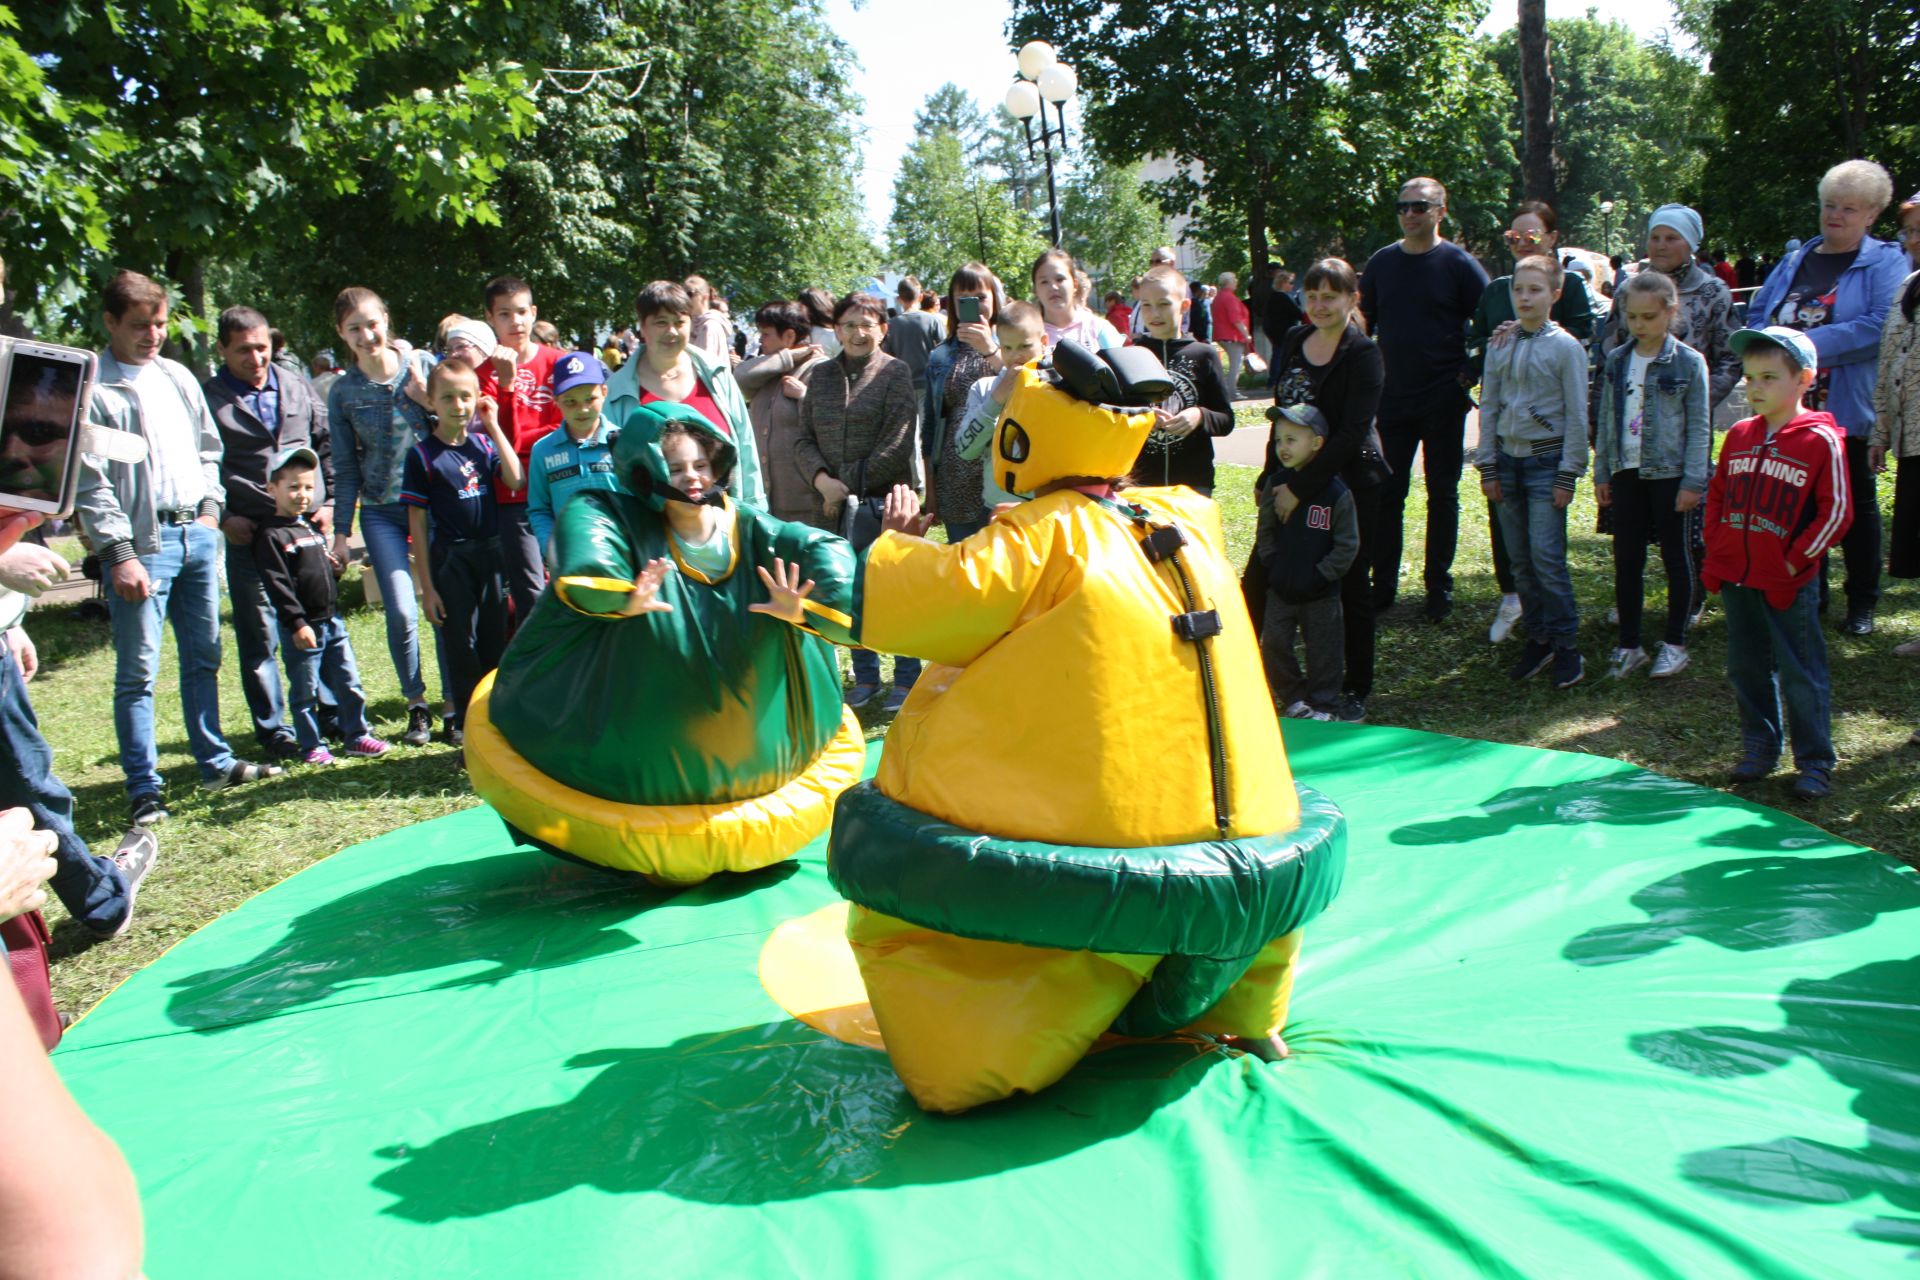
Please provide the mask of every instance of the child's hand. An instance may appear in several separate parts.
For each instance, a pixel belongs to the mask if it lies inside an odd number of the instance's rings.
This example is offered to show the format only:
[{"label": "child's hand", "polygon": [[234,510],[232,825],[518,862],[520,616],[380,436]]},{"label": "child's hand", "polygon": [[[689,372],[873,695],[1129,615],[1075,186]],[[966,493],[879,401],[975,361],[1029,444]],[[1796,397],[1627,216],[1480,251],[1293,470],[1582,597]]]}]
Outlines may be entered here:
[{"label": "child's hand", "polygon": [[[1611,502],[1611,484],[1597,483],[1594,485],[1597,505],[1603,508],[1610,506]],[[1686,510],[1682,506],[1679,510]]]},{"label": "child's hand", "polygon": [[658,592],[666,574],[672,570],[672,563],[668,559],[660,558],[652,561],[643,568],[634,580],[634,590],[621,612],[623,616],[632,617],[645,613],[664,613],[673,611],[673,606],[658,599]]},{"label": "child's hand", "polygon": [[310,625],[304,623],[293,633],[293,641],[295,646],[303,650],[313,650],[319,647],[316,633]]},{"label": "child's hand", "polygon": [[1703,501],[1703,496],[1700,492],[1683,489],[1678,492],[1675,503],[1675,512],[1684,514],[1696,508]]},{"label": "child's hand", "polygon": [[446,610],[443,602],[429,583],[422,595],[422,611],[430,623],[436,627],[444,625],[446,618]]},{"label": "child's hand", "polygon": [[498,346],[490,358],[495,370],[497,380],[502,388],[512,388],[518,362],[516,353],[506,346]]},{"label": "child's hand", "polygon": [[1483,481],[1481,486],[1484,495],[1490,502],[1499,503],[1503,501],[1503,491],[1500,483],[1497,479]]},{"label": "child's hand", "polygon": [[776,556],[771,574],[765,567],[757,567],[757,572],[769,590],[769,600],[765,603],[750,605],[749,611],[768,615],[793,625],[800,625],[805,619],[804,601],[815,588],[815,581],[801,579],[801,567],[797,562],[791,565]]},{"label": "child's hand", "polygon": [[990,396],[995,403],[1004,407],[1012,395],[1017,379],[1017,367],[1004,369],[998,376],[990,392]]},{"label": "child's hand", "polygon": [[1574,496],[1573,491],[1566,489],[1555,487],[1552,493],[1552,501],[1555,509],[1562,510],[1570,505]]},{"label": "child's hand", "polygon": [[919,537],[927,532],[933,521],[931,515],[922,515],[918,497],[911,487],[897,483],[883,500],[882,532],[897,532]]},{"label": "child's hand", "polygon": [[475,411],[475,418],[486,432],[492,433],[499,429],[499,414],[497,401],[491,396],[483,396],[478,399]]}]

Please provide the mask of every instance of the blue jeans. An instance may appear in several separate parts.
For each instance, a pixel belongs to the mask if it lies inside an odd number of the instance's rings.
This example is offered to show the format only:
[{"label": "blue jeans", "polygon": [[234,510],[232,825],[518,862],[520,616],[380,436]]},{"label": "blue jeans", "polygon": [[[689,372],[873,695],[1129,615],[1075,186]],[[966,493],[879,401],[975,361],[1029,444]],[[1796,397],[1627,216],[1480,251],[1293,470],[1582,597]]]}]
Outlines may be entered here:
[{"label": "blue jeans", "polygon": [[218,573],[224,539],[218,531],[196,521],[183,526],[162,524],[157,530],[159,546],[155,554],[141,557],[152,587],[146,601],[127,601],[109,589],[108,596],[117,661],[114,697],[114,719],[128,795],[134,797],[161,792],[154,727],[154,696],[162,638],[162,619],[171,624],[179,652],[181,702],[188,744],[205,782],[223,778],[236,762],[219,725],[218,672],[221,660]]},{"label": "blue jeans", "polygon": [[1727,584],[1720,594],[1726,621],[1728,678],[1737,699],[1743,749],[1749,756],[1770,762],[1777,760],[1782,746],[1782,703],[1796,768],[1832,769],[1836,759],[1831,739],[1830,689],[1825,644],[1818,618],[1818,578],[1800,590],[1787,610],[1774,610],[1761,590]]},{"label": "blue jeans", "polygon": [[302,750],[311,751],[323,744],[317,708],[323,691],[331,693],[338,707],[338,721],[342,737],[349,742],[368,733],[364,694],[360,686],[356,664],[343,620],[336,616],[313,627],[318,643],[316,649],[303,649],[290,642],[284,650],[289,674],[291,713],[295,735]]},{"label": "blue jeans", "polygon": [[[279,657],[282,646],[276,615],[262,583],[251,544],[243,546],[229,542],[226,547],[227,581],[239,661],[242,688],[258,740],[263,747],[290,738],[281,686]],[[323,685],[319,705],[331,716],[334,698]]]},{"label": "blue jeans", "polygon": [[1515,588],[1523,607],[1522,626],[1528,639],[1561,648],[1572,647],[1576,641],[1578,620],[1567,561],[1567,509],[1553,505],[1554,479],[1562,455],[1557,452],[1523,458],[1499,454],[1497,474],[1503,495],[1499,507],[1501,529],[1511,563]]},{"label": "blue jeans", "polygon": [[[851,660],[855,684],[871,684],[878,685],[881,681],[878,652],[865,648],[852,649]],[[908,688],[917,681],[921,668],[921,660],[909,657],[896,657],[893,682],[897,687]]]},{"label": "blue jeans", "polygon": [[985,528],[990,521],[989,519],[944,522],[943,528],[949,545],[958,544]]},{"label": "blue jeans", "polygon": [[11,654],[0,654],[0,809],[24,805],[33,815],[35,827],[56,834],[56,871],[51,881],[52,890],[75,919],[99,931],[109,931],[120,923],[128,910],[126,876],[109,858],[92,855],[72,829],[73,796],[53,775],[51,751],[41,734],[23,680]]},{"label": "blue jeans", "polygon": [[418,609],[408,555],[409,544],[408,507],[400,503],[360,507],[359,518],[361,531],[383,601],[389,652],[405,698],[410,703],[426,699],[419,645]]}]

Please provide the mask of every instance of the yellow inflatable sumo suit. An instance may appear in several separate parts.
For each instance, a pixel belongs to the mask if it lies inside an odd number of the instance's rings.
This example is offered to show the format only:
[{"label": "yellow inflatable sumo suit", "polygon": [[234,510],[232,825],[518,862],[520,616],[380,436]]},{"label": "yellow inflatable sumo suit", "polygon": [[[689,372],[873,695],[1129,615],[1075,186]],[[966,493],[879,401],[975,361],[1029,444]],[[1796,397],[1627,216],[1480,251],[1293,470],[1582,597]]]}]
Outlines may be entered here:
[{"label": "yellow inflatable sumo suit", "polygon": [[[879,1031],[903,1081],[923,1108],[950,1112],[1048,1085],[1069,1070],[1104,1031],[1151,1036],[1184,1029],[1266,1039],[1283,1026],[1301,925],[1335,896],[1344,862],[1344,822],[1336,807],[1292,781],[1258,651],[1213,502],[1185,488],[1111,490],[1098,479],[1126,473],[1153,418],[1112,404],[1157,399],[1157,362],[1139,348],[1095,356],[1063,342],[1052,375],[1025,368],[996,428],[992,464],[1003,488],[1037,495],[954,547],[890,531],[872,544],[857,580],[855,639],[878,650],[914,655],[930,662],[890,730],[876,778],[845,793],[836,812],[828,871],[850,902],[847,931]],[[835,627],[823,613],[811,620],[829,636]]]}]

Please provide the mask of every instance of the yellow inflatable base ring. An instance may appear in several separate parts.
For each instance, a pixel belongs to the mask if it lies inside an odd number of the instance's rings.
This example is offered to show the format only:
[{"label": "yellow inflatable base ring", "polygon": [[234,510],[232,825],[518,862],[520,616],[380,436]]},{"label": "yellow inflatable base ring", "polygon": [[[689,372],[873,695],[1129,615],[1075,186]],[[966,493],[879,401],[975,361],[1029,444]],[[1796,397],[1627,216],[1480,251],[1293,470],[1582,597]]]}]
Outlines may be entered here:
[{"label": "yellow inflatable base ring", "polygon": [[[758,973],[768,995],[795,1019],[845,1043],[888,1052],[901,1079],[920,1106],[931,1112],[955,1112],[1053,1084],[1087,1053],[1135,1041],[1103,1032],[1157,964],[1160,957],[1075,952],[958,938],[842,902],[778,925],[762,948]],[[1175,1036],[1199,1033],[1263,1039],[1283,1027],[1302,932],[1297,930],[1267,945],[1244,977],[1202,1018]]]},{"label": "yellow inflatable base ring", "polygon": [[662,885],[694,885],[719,872],[749,872],[785,859],[829,829],[836,797],[861,778],[867,758],[864,734],[851,709],[844,709],[841,726],[817,759],[802,773],[766,796],[718,804],[646,806],[616,802],[582,792],[546,775],[517,752],[491,722],[488,709],[494,674],[489,673],[474,692],[465,723],[465,759],[472,786],[506,821],[535,838],[582,859],[616,870],[641,874]]}]

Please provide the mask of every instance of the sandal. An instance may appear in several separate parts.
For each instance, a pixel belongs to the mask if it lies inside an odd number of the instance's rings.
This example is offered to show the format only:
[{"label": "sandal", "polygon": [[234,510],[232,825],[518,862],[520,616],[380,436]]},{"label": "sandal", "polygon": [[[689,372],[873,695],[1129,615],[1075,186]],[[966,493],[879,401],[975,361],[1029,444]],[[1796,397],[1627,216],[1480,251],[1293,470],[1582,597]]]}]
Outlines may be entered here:
[{"label": "sandal", "polygon": [[217,791],[280,775],[285,771],[281,766],[272,764],[260,764],[237,760],[224,775],[214,780],[203,781],[202,790]]}]

